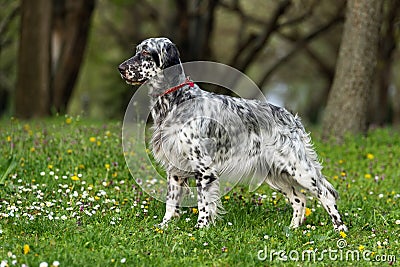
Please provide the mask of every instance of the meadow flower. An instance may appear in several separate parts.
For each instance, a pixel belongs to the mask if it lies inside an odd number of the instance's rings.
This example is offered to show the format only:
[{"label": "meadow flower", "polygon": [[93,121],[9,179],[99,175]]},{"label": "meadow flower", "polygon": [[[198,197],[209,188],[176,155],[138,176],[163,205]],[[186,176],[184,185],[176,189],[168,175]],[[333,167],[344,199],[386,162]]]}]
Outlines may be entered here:
[{"label": "meadow flower", "polygon": [[196,208],[192,208],[192,212],[195,214],[199,213],[198,212],[198,209]]},{"label": "meadow flower", "polygon": [[400,220],[396,220],[395,223],[395,224],[400,225]]},{"label": "meadow flower", "polygon": [[72,122],[72,118],[68,117],[68,119],[67,117],[65,121],[66,123],[67,124],[71,124]]},{"label": "meadow flower", "polygon": [[125,263],[126,262],[126,258],[122,258],[120,261],[121,263]]},{"label": "meadow flower", "polygon": [[30,252],[30,248],[28,244],[25,244],[23,247],[23,254],[25,255],[29,253]]},{"label": "meadow flower", "polygon": [[367,156],[368,159],[370,160],[374,159],[374,155],[370,153],[368,153]]},{"label": "meadow flower", "polygon": [[53,261],[52,265],[50,266],[54,267],[58,267],[60,264],[60,262],[58,261]]},{"label": "meadow flower", "polygon": [[362,245],[361,244],[358,248],[359,251],[363,251],[365,248],[366,247]]},{"label": "meadow flower", "polygon": [[312,209],[306,208],[305,213],[306,218],[308,216],[312,213],[311,210]]},{"label": "meadow flower", "polygon": [[221,249],[223,253],[224,253],[228,252],[228,248],[224,246],[225,247],[221,247],[223,248]]},{"label": "meadow flower", "polygon": [[347,236],[347,234],[345,232],[341,231],[339,232],[341,233],[339,233],[342,238],[346,238]]},{"label": "meadow flower", "polygon": [[89,141],[92,143],[96,142],[96,137],[91,137],[90,136]]},{"label": "meadow flower", "polygon": [[74,175],[71,177],[71,180],[75,181],[79,181],[80,180],[78,176]]},{"label": "meadow flower", "polygon": [[371,174],[366,174],[365,173],[364,178],[369,179],[372,177]]},{"label": "meadow flower", "polygon": [[39,265],[39,267],[48,267],[48,263],[46,262],[41,262]]}]

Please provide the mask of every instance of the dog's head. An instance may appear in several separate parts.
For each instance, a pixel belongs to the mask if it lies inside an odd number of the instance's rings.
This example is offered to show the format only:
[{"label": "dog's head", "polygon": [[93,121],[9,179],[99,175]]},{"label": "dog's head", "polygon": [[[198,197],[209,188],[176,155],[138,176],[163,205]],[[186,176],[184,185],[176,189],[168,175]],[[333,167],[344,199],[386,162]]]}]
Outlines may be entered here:
[{"label": "dog's head", "polygon": [[123,79],[129,84],[141,84],[161,73],[165,69],[172,66],[180,64],[179,53],[175,45],[167,38],[150,38],[141,42],[136,48],[136,52],[134,56],[120,64],[118,68]]}]

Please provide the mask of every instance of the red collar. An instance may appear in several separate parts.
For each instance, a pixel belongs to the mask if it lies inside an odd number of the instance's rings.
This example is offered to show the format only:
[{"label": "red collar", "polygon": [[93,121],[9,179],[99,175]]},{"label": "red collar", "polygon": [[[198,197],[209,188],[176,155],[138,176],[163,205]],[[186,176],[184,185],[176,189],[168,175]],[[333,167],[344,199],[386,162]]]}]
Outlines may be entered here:
[{"label": "red collar", "polygon": [[160,95],[160,96],[164,96],[165,95],[173,92],[176,91],[181,88],[187,85],[189,85],[190,88],[193,88],[194,86],[194,82],[189,79],[191,78],[187,77],[185,81],[185,82],[182,83],[176,86],[170,88]]}]

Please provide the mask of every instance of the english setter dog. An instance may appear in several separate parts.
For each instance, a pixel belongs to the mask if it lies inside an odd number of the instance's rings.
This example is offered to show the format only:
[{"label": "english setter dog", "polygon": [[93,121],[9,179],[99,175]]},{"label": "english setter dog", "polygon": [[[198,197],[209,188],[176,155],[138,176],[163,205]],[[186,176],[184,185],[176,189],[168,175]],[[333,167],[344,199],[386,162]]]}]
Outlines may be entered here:
[{"label": "english setter dog", "polygon": [[129,84],[148,84],[154,133],[151,141],[152,151],[156,160],[165,166],[168,184],[165,215],[160,225],[165,227],[173,217],[178,217],[180,205],[188,186],[188,178],[194,177],[196,182],[198,210],[199,212],[196,227],[205,227],[213,223],[222,210],[220,198],[220,179],[222,174],[226,177],[241,176],[258,177],[260,183],[266,183],[284,195],[293,208],[293,215],[290,226],[294,228],[299,227],[304,220],[306,201],[302,188],[317,197],[330,216],[335,229],[339,231],[348,231],[342,220],[336,205],[338,194],[321,172],[322,167],[310,139],[298,117],[293,115],[283,108],[275,106],[269,103],[256,100],[248,100],[211,93],[202,90],[185,76],[176,46],[168,38],[150,38],[140,43],[136,48],[136,54],[119,65],[118,69],[123,79]]}]

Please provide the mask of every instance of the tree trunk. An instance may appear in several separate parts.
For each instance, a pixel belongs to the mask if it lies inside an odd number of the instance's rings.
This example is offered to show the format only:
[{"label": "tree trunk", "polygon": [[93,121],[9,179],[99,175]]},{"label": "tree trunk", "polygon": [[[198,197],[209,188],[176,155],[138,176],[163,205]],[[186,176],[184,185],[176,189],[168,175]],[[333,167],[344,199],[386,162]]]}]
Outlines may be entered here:
[{"label": "tree trunk", "polygon": [[73,90],[79,71],[82,61],[87,41],[92,12],[95,4],[95,0],[68,1],[64,0],[56,0],[54,11],[54,27],[52,35],[53,78],[52,83],[52,107],[58,112],[65,112]]},{"label": "tree trunk", "polygon": [[50,79],[50,45],[51,15],[52,1],[44,0],[22,0],[21,5],[21,35],[19,47],[18,66],[18,73],[16,89],[16,115],[23,118],[37,117],[48,115]]},{"label": "tree trunk", "polygon": [[334,82],[330,93],[323,123],[323,134],[324,138],[335,137],[339,142],[342,141],[346,133],[358,133],[366,132],[367,128],[367,114],[372,81],[376,64],[379,33],[381,23],[382,7],[382,0],[348,0],[347,5],[346,18],[335,76]]}]

